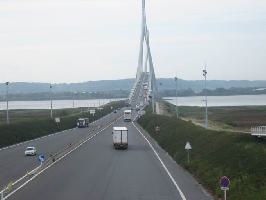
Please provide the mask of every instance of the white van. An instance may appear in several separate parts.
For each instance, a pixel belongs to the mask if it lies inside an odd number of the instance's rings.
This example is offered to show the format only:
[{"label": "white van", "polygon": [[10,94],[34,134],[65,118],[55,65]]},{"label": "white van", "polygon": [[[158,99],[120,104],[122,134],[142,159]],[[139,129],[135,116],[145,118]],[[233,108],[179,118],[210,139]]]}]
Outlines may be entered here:
[{"label": "white van", "polygon": [[132,111],[130,110],[125,110],[124,113],[124,121],[131,121],[132,113]]},{"label": "white van", "polygon": [[113,133],[112,131],[113,137],[113,144],[116,150],[117,149],[121,149],[119,148],[126,149],[128,148],[128,129],[125,127],[113,127]]}]

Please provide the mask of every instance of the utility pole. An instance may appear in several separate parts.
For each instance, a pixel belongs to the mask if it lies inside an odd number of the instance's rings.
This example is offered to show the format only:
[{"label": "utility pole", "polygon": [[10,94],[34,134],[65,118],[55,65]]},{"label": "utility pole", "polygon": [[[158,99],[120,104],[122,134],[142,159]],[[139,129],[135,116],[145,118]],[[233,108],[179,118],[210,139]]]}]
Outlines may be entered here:
[{"label": "utility pole", "polygon": [[52,120],[53,116],[53,105],[52,92],[52,84],[50,84],[50,117]]},{"label": "utility pole", "polygon": [[72,96],[72,104],[73,110],[75,107],[75,102],[74,101],[75,97],[75,93],[73,93]]},{"label": "utility pole", "polygon": [[178,80],[177,75],[174,79],[176,84],[175,83],[176,93],[176,117],[179,118],[178,107]]},{"label": "utility pole", "polygon": [[204,99],[205,103],[205,128],[208,128],[208,109],[207,96],[207,92],[206,83],[207,75],[206,64],[205,67],[203,71],[203,75],[205,80],[204,86],[205,84],[204,89],[205,87],[205,101]]},{"label": "utility pole", "polygon": [[9,116],[9,82],[6,82],[6,123],[9,124],[10,123]]}]

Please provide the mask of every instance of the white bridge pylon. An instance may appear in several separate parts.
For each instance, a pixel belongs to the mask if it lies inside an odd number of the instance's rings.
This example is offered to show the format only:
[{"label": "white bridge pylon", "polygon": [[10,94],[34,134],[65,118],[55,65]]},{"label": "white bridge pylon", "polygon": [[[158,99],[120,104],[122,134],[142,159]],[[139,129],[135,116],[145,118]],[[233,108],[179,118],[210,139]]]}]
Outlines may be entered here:
[{"label": "white bridge pylon", "polygon": [[[133,88],[129,98],[131,101],[131,98],[135,95],[133,94],[139,82],[142,84],[140,84],[141,86],[144,82],[148,84],[148,92],[147,96],[151,98],[153,106],[154,108],[155,106],[155,100],[157,92],[156,78],[155,75],[154,68],[151,51],[149,37],[149,32],[147,24],[146,17],[145,0],[142,0],[142,19],[141,28],[140,45],[138,63],[136,78],[136,80]],[[144,53],[145,55],[145,61],[144,58]]]}]

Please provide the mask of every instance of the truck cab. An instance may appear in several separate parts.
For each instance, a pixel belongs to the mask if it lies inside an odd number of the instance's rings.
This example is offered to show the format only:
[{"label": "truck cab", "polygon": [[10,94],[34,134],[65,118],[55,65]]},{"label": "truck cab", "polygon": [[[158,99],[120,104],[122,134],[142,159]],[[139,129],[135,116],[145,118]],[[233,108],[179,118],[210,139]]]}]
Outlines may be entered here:
[{"label": "truck cab", "polygon": [[124,113],[124,121],[126,122],[127,121],[131,121],[132,115],[132,111],[130,110],[125,110]]}]

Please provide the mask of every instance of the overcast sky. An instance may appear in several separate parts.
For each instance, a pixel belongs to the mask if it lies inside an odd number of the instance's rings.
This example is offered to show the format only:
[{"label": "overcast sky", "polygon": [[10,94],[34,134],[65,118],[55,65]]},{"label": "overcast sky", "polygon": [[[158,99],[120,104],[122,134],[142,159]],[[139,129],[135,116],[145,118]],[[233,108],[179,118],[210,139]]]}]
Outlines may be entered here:
[{"label": "overcast sky", "polygon": [[[141,0],[0,0],[0,82],[9,81],[46,82],[78,82],[92,80],[115,79],[131,78],[135,76],[137,65],[139,46],[141,14]],[[151,48],[157,77],[173,77],[177,73],[178,77],[191,80],[202,79],[201,71],[205,60],[208,67],[208,79],[240,80],[244,79],[253,80],[266,80],[266,0],[147,0],[147,18],[150,35]]]}]

